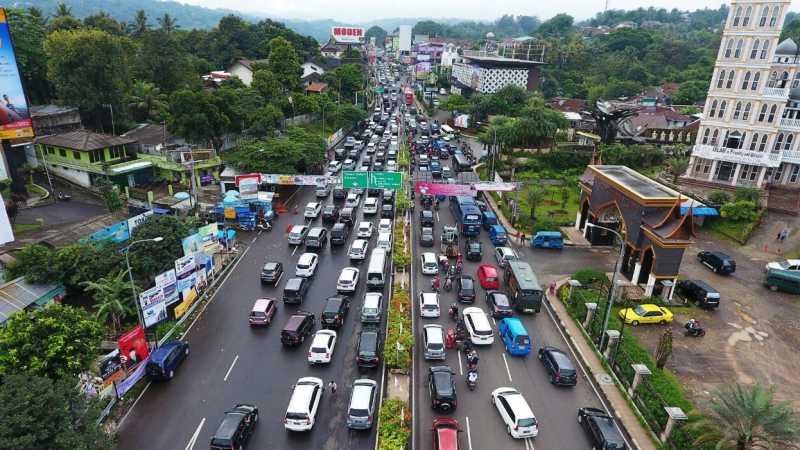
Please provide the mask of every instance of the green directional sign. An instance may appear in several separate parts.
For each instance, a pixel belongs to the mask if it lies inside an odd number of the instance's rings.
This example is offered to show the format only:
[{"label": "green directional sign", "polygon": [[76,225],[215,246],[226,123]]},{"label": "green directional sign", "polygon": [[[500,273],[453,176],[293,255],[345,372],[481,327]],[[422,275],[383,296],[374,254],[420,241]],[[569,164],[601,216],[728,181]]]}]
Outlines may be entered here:
[{"label": "green directional sign", "polygon": [[382,94],[384,91],[384,87],[382,86],[378,86],[374,88],[374,92],[379,93],[377,94]]},{"label": "green directional sign", "polygon": [[354,171],[344,171],[342,174],[342,184],[344,188],[359,188],[392,189],[396,190],[402,188],[402,172],[376,172]]}]

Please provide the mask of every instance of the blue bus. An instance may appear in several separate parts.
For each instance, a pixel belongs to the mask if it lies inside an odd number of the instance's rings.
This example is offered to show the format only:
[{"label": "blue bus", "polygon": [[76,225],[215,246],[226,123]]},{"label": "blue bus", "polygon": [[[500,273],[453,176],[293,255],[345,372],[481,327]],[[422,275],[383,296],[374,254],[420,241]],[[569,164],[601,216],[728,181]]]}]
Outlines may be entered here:
[{"label": "blue bus", "polygon": [[450,202],[451,209],[455,217],[462,235],[469,236],[479,236],[481,227],[481,212],[479,208],[472,197],[466,196],[451,197]]}]

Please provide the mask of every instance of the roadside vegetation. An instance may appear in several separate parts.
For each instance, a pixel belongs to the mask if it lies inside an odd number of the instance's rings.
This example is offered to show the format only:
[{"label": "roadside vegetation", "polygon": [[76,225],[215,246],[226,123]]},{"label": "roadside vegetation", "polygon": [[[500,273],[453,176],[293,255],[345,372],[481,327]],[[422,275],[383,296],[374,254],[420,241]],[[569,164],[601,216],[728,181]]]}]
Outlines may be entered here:
[{"label": "roadside vegetation", "polygon": [[396,399],[385,399],[382,404],[379,412],[380,422],[378,433],[378,450],[403,450],[407,448],[409,440],[411,436],[411,419],[412,413],[407,405],[404,401]]}]

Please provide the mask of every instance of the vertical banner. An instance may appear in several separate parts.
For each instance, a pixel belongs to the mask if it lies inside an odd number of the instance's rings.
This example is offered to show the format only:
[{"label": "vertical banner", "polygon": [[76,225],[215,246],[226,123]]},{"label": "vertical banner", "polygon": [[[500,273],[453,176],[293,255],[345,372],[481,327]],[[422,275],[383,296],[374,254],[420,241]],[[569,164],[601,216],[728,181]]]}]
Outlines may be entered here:
[{"label": "vertical banner", "polygon": [[178,300],[177,282],[176,271],[171,269],[156,276],[155,281],[156,287],[161,288],[163,292],[165,305],[169,305]]},{"label": "vertical banner", "polygon": [[12,227],[8,216],[6,210],[4,199],[0,195],[0,245],[6,244],[6,243],[14,241],[14,237]]},{"label": "vertical banner", "polygon": [[34,136],[28,104],[24,92],[13,46],[5,9],[0,8],[0,139],[8,139],[28,137]]},{"label": "vertical banner", "polygon": [[166,319],[167,317],[165,298],[163,290],[158,285],[141,293],[140,294],[140,303],[145,327],[150,327]]},{"label": "vertical banner", "polygon": [[149,356],[149,350],[144,331],[139,324],[135,327],[118,338],[118,347],[120,354],[120,358],[123,364],[126,368],[132,366],[145,359]]}]

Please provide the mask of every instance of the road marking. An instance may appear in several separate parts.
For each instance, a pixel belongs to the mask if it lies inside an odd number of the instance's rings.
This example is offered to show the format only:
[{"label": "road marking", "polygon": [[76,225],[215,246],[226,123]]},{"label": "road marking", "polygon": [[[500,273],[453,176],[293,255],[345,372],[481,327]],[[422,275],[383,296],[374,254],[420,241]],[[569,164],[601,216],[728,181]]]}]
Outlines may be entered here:
[{"label": "road marking", "polygon": [[526,438],[524,439],[525,445],[527,450],[535,450],[532,438]]},{"label": "road marking", "polygon": [[440,219],[438,211],[436,211],[435,214],[436,214],[436,218],[437,222],[440,222]]},{"label": "road marking", "polygon": [[502,353],[501,355],[504,361],[505,366],[510,383],[511,382],[513,382],[513,380],[510,371],[505,353]]},{"label": "road marking", "polygon": [[281,274],[280,274],[278,279],[277,280],[274,284],[276,287],[278,283],[279,283],[283,276],[285,272],[281,272]]},{"label": "road marking", "polygon": [[460,350],[457,350],[458,359],[459,367],[459,374],[463,376],[462,358],[461,357],[462,355]]},{"label": "road marking", "polygon": [[466,416],[466,424],[467,432],[468,446],[470,450],[472,450],[471,432],[470,425],[470,421],[468,416]]},{"label": "road marking", "polygon": [[[252,240],[251,239],[251,244],[255,242],[257,240],[258,236],[256,236],[258,235],[254,236]],[[259,233],[260,235],[260,232]]]},{"label": "road marking", "polygon": [[294,256],[300,246],[301,245],[296,245],[294,249],[291,254],[293,256]]},{"label": "road marking", "polygon": [[204,417],[196,429],[185,448],[185,450],[192,450],[196,443],[199,436],[199,434],[203,426],[206,419]]},{"label": "road marking", "polygon": [[239,358],[238,354],[237,354],[234,359],[225,376],[223,381],[227,381],[228,378],[231,372]]}]

